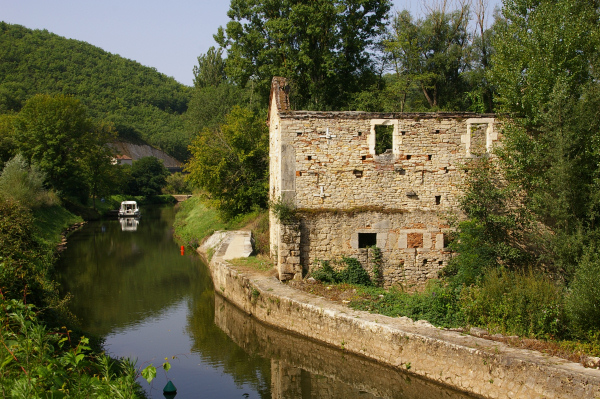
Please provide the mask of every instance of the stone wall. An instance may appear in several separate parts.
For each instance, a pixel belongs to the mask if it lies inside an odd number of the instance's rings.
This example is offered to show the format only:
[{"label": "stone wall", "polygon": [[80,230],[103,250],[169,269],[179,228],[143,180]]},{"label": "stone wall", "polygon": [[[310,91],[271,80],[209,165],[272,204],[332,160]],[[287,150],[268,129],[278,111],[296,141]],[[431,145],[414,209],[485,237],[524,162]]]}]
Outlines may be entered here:
[{"label": "stone wall", "polygon": [[270,327],[251,317],[217,294],[215,298],[215,324],[247,353],[259,355],[271,359],[271,382],[272,398],[318,398],[341,399],[360,397],[366,399],[372,398],[433,399],[467,399],[473,397],[431,381],[419,378],[404,372],[347,352],[340,347],[336,348],[324,345],[284,331]]},{"label": "stone wall", "polygon": [[[342,256],[360,257],[358,234],[373,233],[377,235],[366,240],[375,240],[385,254],[387,273],[385,283],[389,285],[401,282],[410,286],[422,285],[424,277],[434,276],[449,257],[442,236],[448,228],[447,215],[458,213],[464,175],[463,167],[470,159],[489,153],[498,139],[498,129],[493,115],[466,113],[390,113],[289,111],[284,79],[278,78],[273,81],[269,119],[270,135],[270,194],[272,200],[280,200],[301,211],[302,236],[301,261],[305,273],[316,265],[315,260],[333,260]],[[282,245],[278,221],[271,217],[271,250],[273,255]],[[387,145],[380,144],[386,125],[392,138]],[[364,217],[330,217],[332,213],[353,214],[365,213]]]},{"label": "stone wall", "polygon": [[446,266],[451,254],[445,246],[445,237],[449,229],[448,225],[439,223],[442,218],[436,213],[420,211],[404,212],[361,211],[355,213],[326,211],[321,213],[304,213],[300,219],[301,223],[300,257],[305,274],[311,266],[317,264],[322,260],[335,260],[344,257],[353,257],[358,259],[366,270],[371,273],[373,265],[371,252],[360,242],[365,238],[374,238],[376,246],[380,248],[383,262],[383,281],[385,286],[400,285],[409,290],[415,287],[422,286],[428,279],[437,277],[437,272]]},{"label": "stone wall", "polygon": [[587,369],[578,364],[532,351],[516,349],[499,342],[436,328],[424,322],[414,322],[407,318],[394,318],[354,310],[312,295],[296,291],[280,282],[276,278],[250,272],[239,273],[216,255],[209,264],[215,289],[220,295],[260,321],[345,351],[448,386],[488,398],[543,399],[600,398],[600,370]]}]

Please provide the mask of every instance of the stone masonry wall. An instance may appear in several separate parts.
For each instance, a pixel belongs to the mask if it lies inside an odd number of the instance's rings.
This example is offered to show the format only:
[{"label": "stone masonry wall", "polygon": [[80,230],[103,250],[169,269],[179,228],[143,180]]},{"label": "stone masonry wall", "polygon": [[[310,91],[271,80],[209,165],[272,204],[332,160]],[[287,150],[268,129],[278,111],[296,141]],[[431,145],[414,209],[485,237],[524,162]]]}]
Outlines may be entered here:
[{"label": "stone masonry wall", "polygon": [[308,294],[296,291],[272,277],[250,272],[241,274],[217,256],[213,256],[210,266],[212,278],[216,291],[244,311],[264,323],[296,333],[308,338],[381,363],[455,388],[488,398],[541,399],[600,398],[600,371],[586,368],[578,364],[532,351],[511,348],[503,343],[436,328],[427,323],[415,322],[407,318],[395,318],[353,310],[342,305]]},{"label": "stone masonry wall", "polygon": [[[271,200],[280,200],[301,211],[302,239],[300,260],[305,273],[316,265],[315,260],[327,260],[342,256],[353,256],[363,260],[355,239],[358,234],[372,232],[377,234],[376,242],[385,254],[386,269],[385,284],[421,285],[425,279],[434,276],[449,258],[443,242],[443,232],[448,229],[447,215],[458,213],[464,173],[462,167],[470,159],[490,152],[498,138],[496,122],[493,115],[466,113],[388,113],[291,111],[280,104],[287,104],[281,85],[286,82],[280,78],[273,83],[269,120],[270,134]],[[281,247],[278,221],[271,217],[271,250]],[[383,135],[379,129],[383,125],[393,132],[388,150],[377,149]],[[363,218],[355,217],[329,216],[338,213],[355,215],[366,213]],[[379,227],[373,228],[373,223],[379,223]]]},{"label": "stone masonry wall", "polygon": [[359,248],[360,235],[367,233],[376,234],[376,246],[381,249],[383,264],[383,281],[385,286],[400,285],[407,289],[422,286],[427,280],[437,277],[437,272],[446,266],[451,254],[445,247],[444,236],[449,230],[449,225],[440,224],[440,218],[435,213],[419,211],[391,213],[367,211],[354,213],[340,213],[326,212],[318,214],[305,214],[301,219],[301,238],[300,243],[302,266],[306,273],[312,266],[318,266],[321,260],[340,260],[343,256],[357,258],[372,275],[372,254],[367,248]]}]

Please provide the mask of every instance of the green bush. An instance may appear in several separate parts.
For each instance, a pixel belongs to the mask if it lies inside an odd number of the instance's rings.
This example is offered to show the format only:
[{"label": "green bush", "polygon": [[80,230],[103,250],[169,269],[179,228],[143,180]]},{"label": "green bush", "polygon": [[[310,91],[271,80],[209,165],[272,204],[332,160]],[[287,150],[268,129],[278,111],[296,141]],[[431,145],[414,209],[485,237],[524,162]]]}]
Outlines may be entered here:
[{"label": "green bush", "polygon": [[567,308],[575,333],[580,336],[584,336],[591,331],[600,331],[600,257],[594,249],[588,248],[585,252],[581,260],[578,265],[574,280],[571,285],[571,292],[567,299]]},{"label": "green bush", "polygon": [[462,312],[460,311],[457,292],[448,285],[439,280],[430,280],[423,292],[408,293],[394,287],[389,290],[366,288],[361,293],[362,299],[351,302],[350,306],[356,309],[365,310],[393,317],[403,316],[412,318],[414,320],[426,320],[435,325],[447,327],[455,327],[461,325],[463,321]]},{"label": "green bush", "polygon": [[329,261],[321,261],[321,267],[318,268],[312,271],[310,275],[317,280],[322,282],[329,283],[336,283],[340,282],[340,278],[338,274],[331,266]]},{"label": "green bush", "polygon": [[362,266],[358,260],[354,258],[344,257],[343,262],[347,265],[339,274],[340,280],[344,283],[360,285],[367,286],[371,286],[372,284],[370,277],[368,273]]},{"label": "green bush", "polygon": [[328,261],[321,261],[321,266],[311,272],[311,276],[317,280],[328,283],[343,283],[367,286],[372,286],[372,282],[368,273],[362,266],[357,259],[345,257],[341,261],[346,265],[343,270],[339,271],[334,270]]},{"label": "green bush", "polygon": [[6,163],[0,175],[0,195],[6,199],[11,199],[30,209],[42,205],[52,205],[58,201],[55,195],[44,188],[45,174],[38,168],[34,165],[29,165],[26,159],[20,153]]},{"label": "green bush", "polygon": [[567,321],[563,302],[564,288],[552,281],[546,275],[531,272],[527,273],[495,269],[489,271],[478,286],[474,286],[463,289],[461,295],[461,306],[465,315],[465,320],[468,324],[487,328],[491,331],[528,337],[545,338],[553,338],[564,337],[567,331]]},{"label": "green bush", "polygon": [[52,397],[59,398],[116,397],[139,398],[144,397],[140,387],[135,380],[137,372],[133,363],[127,360],[115,361],[102,354],[96,355],[92,352],[87,337],[71,342],[73,338],[68,330],[50,330],[38,321],[36,308],[14,299],[6,299],[0,294],[0,330],[0,340],[5,344],[0,346],[0,357],[3,361],[0,371],[0,390],[4,397],[19,398],[31,398]]}]

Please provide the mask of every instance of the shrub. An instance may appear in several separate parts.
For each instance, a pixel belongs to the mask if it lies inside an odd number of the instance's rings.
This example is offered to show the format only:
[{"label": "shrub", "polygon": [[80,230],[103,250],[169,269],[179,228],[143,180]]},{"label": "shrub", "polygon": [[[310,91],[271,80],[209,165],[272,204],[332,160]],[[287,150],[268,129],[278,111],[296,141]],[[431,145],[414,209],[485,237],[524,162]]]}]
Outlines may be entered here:
[{"label": "shrub", "polygon": [[468,324],[485,327],[492,331],[529,337],[544,338],[560,337],[565,335],[567,322],[562,298],[564,293],[563,288],[543,274],[530,272],[526,273],[494,269],[489,271],[482,280],[479,286],[474,286],[463,289],[461,295],[461,303],[465,316],[465,320]]},{"label": "shrub", "polygon": [[362,266],[358,260],[354,258],[345,257],[341,260],[346,264],[346,268],[342,270],[339,274],[341,282],[352,284],[367,286],[371,286],[372,284],[370,277],[368,273]]},{"label": "shrub", "polygon": [[366,310],[393,317],[403,316],[412,318],[414,320],[426,320],[435,325],[447,327],[455,327],[463,323],[462,313],[459,308],[458,293],[448,285],[439,280],[430,280],[423,292],[408,293],[394,287],[387,291],[380,289],[367,288],[362,291],[361,295],[364,299],[354,301],[350,304],[354,309]]},{"label": "shrub", "polygon": [[586,335],[589,331],[596,331],[600,330],[600,283],[600,257],[594,249],[588,248],[585,252],[577,268],[574,279],[571,285],[571,292],[567,299],[567,307],[570,318],[576,334],[582,336]]},{"label": "shrub", "polygon": [[338,274],[331,266],[329,261],[321,261],[321,267],[316,269],[311,272],[311,276],[317,280],[327,283],[336,283],[340,281]]},{"label": "shrub", "polygon": [[321,267],[311,272],[311,276],[317,280],[328,283],[343,283],[367,286],[373,286],[369,275],[357,259],[344,257],[342,261],[346,266],[343,270],[339,271],[334,270],[328,261],[321,261]]},{"label": "shrub", "polygon": [[30,209],[42,205],[52,205],[57,201],[56,196],[49,192],[44,187],[45,174],[38,168],[34,165],[30,165],[20,153],[6,163],[0,175],[0,193],[6,199],[11,199]]}]

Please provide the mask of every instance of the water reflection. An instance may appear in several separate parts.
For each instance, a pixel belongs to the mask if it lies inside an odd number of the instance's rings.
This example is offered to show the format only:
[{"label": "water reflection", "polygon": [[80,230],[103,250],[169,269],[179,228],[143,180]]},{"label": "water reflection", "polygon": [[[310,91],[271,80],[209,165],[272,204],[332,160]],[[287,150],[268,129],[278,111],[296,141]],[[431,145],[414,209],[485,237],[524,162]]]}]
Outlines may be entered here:
[{"label": "water reflection", "polygon": [[139,219],[134,217],[126,218],[123,217],[118,219],[121,225],[121,230],[124,231],[137,231],[137,230],[139,223]]},{"label": "water reflection", "polygon": [[144,210],[146,214],[142,227],[133,234],[129,231],[122,231],[122,226],[119,220],[112,220],[90,223],[85,228],[69,237],[68,249],[62,255],[57,268],[59,272],[58,280],[62,287],[76,298],[70,304],[70,308],[80,319],[84,329],[96,335],[104,336],[116,328],[123,328],[141,321],[178,302],[190,292],[192,283],[200,278],[199,258],[193,257],[181,257],[178,245],[173,241],[171,228],[175,210],[171,207],[157,207]]},{"label": "water reflection", "polygon": [[444,387],[432,382],[420,379],[365,359],[267,326],[251,318],[217,294],[215,298],[215,323],[245,351],[271,359],[271,390],[273,399],[288,398],[391,398],[414,399],[432,398],[463,399],[473,397]]},{"label": "water reflection", "polygon": [[[136,359],[141,368],[151,363],[159,366],[167,356],[173,366],[168,374],[178,389],[178,398],[195,397],[210,398],[270,398],[270,361],[259,356],[247,354],[214,324],[214,290],[208,269],[192,251],[182,256],[179,245],[172,238],[172,228],[175,212],[173,207],[144,207],[144,217],[136,231],[123,231],[121,223],[118,219],[90,223],[69,237],[69,244],[57,267],[58,278],[64,291],[74,295],[69,307],[80,320],[85,330],[104,339],[106,351],[114,356]],[[146,390],[149,398],[163,398],[162,390],[167,380],[167,374],[159,371],[151,386],[141,379],[140,383]]]},{"label": "water reflection", "polygon": [[140,380],[150,398],[163,398],[162,390],[169,377],[178,389],[178,398],[312,398],[465,398],[460,395],[367,361],[267,327],[250,318],[215,294],[208,268],[193,253],[182,256],[179,245],[172,238],[172,228],[175,212],[173,207],[144,207],[144,217],[136,231],[124,231],[120,220],[92,222],[69,237],[69,246],[62,254],[58,267],[58,280],[65,291],[72,294],[71,309],[80,320],[85,330],[104,339],[107,351],[113,356],[136,358],[140,367],[153,363],[159,366],[167,356],[173,366],[167,375],[160,370],[152,386]]}]

